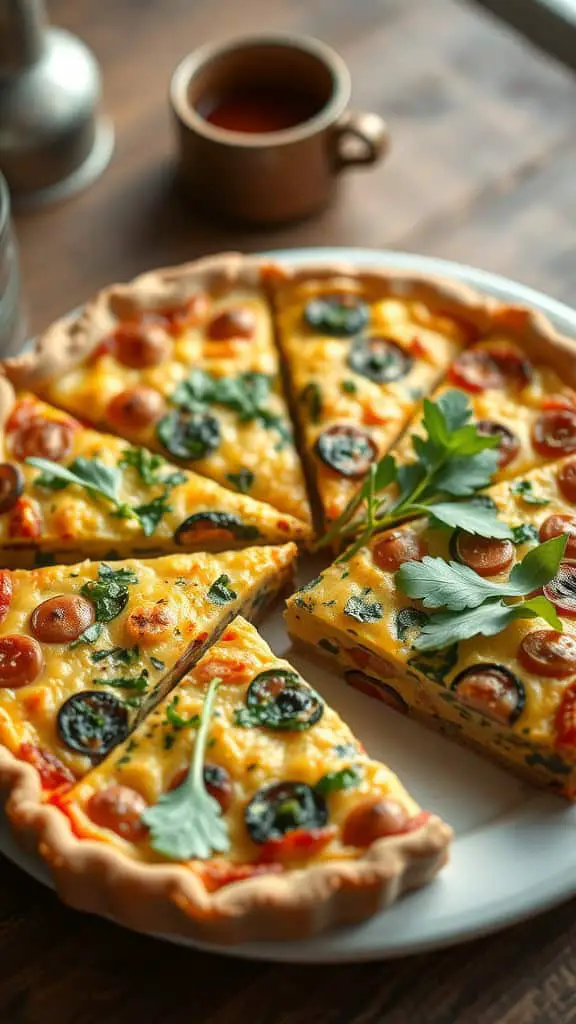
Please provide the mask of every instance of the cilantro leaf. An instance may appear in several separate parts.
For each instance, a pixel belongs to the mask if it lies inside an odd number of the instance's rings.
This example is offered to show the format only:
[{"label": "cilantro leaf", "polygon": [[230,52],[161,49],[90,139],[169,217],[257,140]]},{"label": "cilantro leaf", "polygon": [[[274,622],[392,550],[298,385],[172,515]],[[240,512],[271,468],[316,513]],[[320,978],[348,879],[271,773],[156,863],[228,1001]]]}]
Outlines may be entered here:
[{"label": "cilantro leaf", "polygon": [[421,507],[422,509],[446,526],[461,529],[469,533],[487,538],[508,539],[513,537],[513,532],[507,525],[498,519],[497,515],[494,511],[472,503],[456,502],[443,502]]},{"label": "cilantro leaf", "polygon": [[142,816],[142,821],[150,828],[152,849],[170,859],[184,861],[194,858],[207,859],[214,853],[224,853],[229,849],[230,843],[226,824],[223,820],[220,805],[207,791],[203,776],[204,758],[216,694],[220,680],[213,679],[205,697],[190,767],[184,782],[173,791],[162,795],[156,805],[147,809]]},{"label": "cilantro leaf", "polygon": [[486,449],[473,454],[458,454],[453,457],[435,474],[434,485],[437,492],[444,492],[455,497],[467,497],[472,495],[478,490],[489,485],[492,477],[498,467],[498,451]]},{"label": "cilantro leaf", "polygon": [[567,536],[558,536],[535,547],[526,554],[523,560],[512,569],[507,582],[502,583],[494,582],[480,576],[470,568],[457,562],[426,556],[419,562],[406,562],[397,572],[395,578],[397,586],[409,597],[422,599],[425,608],[444,607],[451,611],[461,611],[466,608],[476,608],[488,599],[506,597],[521,597],[529,594],[545,585],[556,575],[567,544]]},{"label": "cilantro leaf", "polygon": [[448,612],[436,614],[430,617],[413,644],[418,651],[426,651],[444,648],[460,641],[472,638],[478,635],[489,636],[498,634],[517,618],[543,617],[554,628],[562,630],[562,622],[558,617],[553,605],[544,597],[537,597],[516,605],[506,605],[502,600],[492,601],[463,612]]},{"label": "cilantro leaf", "polygon": [[43,486],[53,487],[53,481],[60,481],[55,489],[74,484],[90,492],[107,499],[115,504],[119,503],[119,497],[120,475],[117,469],[108,467],[98,460],[79,456],[72,462],[68,468],[50,460],[34,457],[26,458],[26,463],[42,470],[42,476],[35,481]]}]

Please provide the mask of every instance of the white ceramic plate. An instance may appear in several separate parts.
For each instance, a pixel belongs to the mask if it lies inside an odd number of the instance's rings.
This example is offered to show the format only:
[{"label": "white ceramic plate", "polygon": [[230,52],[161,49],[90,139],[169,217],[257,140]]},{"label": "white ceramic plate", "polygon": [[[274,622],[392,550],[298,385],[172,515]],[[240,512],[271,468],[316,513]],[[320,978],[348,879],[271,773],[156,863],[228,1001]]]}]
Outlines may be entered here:
[{"label": "white ceramic plate", "polygon": [[[418,952],[478,937],[552,906],[576,893],[576,810],[558,798],[535,791],[481,759],[355,691],[325,671],[295,656],[292,662],[344,716],[374,756],[387,760],[423,806],[433,808],[455,827],[456,836],[451,864],[432,885],[401,900],[398,904],[360,927],[338,931],[306,942],[248,944],[233,948],[191,943],[206,950],[251,958],[309,963],[377,960]],[[298,264],[322,258],[342,259],[429,272],[459,278],[505,300],[531,304],[545,311],[560,330],[576,337],[576,313],[558,302],[503,278],[449,262],[407,254],[351,249],[314,249],[277,252],[273,257]],[[35,877],[50,885],[44,865],[17,850],[5,826],[0,833],[0,850]],[[261,630],[277,654],[290,656],[290,646],[279,609]],[[311,558],[300,568],[301,582],[317,574],[319,567]]]}]

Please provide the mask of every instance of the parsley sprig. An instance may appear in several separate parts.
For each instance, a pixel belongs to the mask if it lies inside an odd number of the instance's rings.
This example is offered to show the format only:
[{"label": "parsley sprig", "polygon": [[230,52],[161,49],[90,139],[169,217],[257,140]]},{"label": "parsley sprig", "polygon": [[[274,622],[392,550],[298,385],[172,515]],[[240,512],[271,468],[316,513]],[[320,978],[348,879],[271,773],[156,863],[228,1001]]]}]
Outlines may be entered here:
[{"label": "parsley sprig", "polygon": [[141,818],[150,830],[150,842],[153,849],[169,859],[183,861],[194,858],[207,859],[215,852],[224,853],[229,849],[230,843],[226,824],[223,820],[220,805],[207,791],[203,775],[205,753],[217,690],[221,680],[215,677],[211,682],[203,704],[190,767],[183,783],[171,792],[163,794],[156,805],[146,810]]},{"label": "parsley sprig", "polygon": [[119,466],[133,466],[147,485],[159,484],[164,490],[148,503],[134,507],[121,500],[120,493],[122,475],[118,468],[107,466],[98,460],[79,456],[67,467],[47,459],[32,457],[26,458],[26,463],[42,471],[34,485],[53,490],[60,490],[73,484],[111,503],[115,508],[114,516],[137,519],[145,536],[152,536],[164,515],[172,511],[168,496],[171,489],[187,479],[183,472],[175,472],[163,477],[158,476],[159,467],[165,463],[161,456],[145,453],[144,449],[126,449],[119,462]]},{"label": "parsley sprig", "polygon": [[495,582],[482,577],[469,567],[456,562],[427,556],[420,562],[407,562],[397,571],[395,579],[399,589],[409,597],[422,600],[424,607],[444,610],[427,618],[413,644],[417,650],[436,650],[477,635],[491,636],[500,632],[517,618],[543,617],[554,629],[562,631],[563,627],[553,604],[543,595],[531,596],[554,578],[557,573],[565,551],[568,538],[564,535],[553,538],[533,548],[511,571],[507,581]]},{"label": "parsley sprig", "polygon": [[[358,535],[351,547],[340,556],[339,561],[347,561],[368,542],[373,534],[390,526],[422,514],[428,515],[432,521],[485,537],[504,539],[513,536],[510,528],[498,520],[495,510],[473,499],[477,491],[487,486],[498,466],[497,437],[480,434],[472,420],[472,409],[468,400],[461,392],[450,390],[441,395],[436,402],[426,399],[423,404],[423,418],[424,436],[412,435],[414,461],[400,465],[390,453],[372,466],[365,482],[318,544],[318,548]],[[396,496],[381,497],[381,493],[393,483],[397,488]]]}]

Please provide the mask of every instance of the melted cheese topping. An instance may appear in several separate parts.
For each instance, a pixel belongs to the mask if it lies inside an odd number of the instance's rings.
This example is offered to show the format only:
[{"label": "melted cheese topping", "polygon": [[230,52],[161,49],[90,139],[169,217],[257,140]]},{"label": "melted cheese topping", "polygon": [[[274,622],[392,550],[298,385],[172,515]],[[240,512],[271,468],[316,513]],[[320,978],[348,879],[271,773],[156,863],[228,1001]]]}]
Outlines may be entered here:
[{"label": "melted cheese topping", "polygon": [[[206,321],[228,310],[240,308],[255,314],[255,331],[251,338],[213,341],[205,336],[205,321],[189,326],[175,339],[171,356],[152,368],[133,369],[122,364],[112,354],[106,353],[93,357],[47,385],[44,392],[49,400],[98,426],[117,428],[108,415],[108,406],[114,397],[127,389],[142,385],[152,388],[169,400],[178,385],[186,379],[192,369],[201,369],[220,378],[230,378],[244,372],[263,373],[274,378],[272,391],[266,406],[269,412],[280,419],[289,436],[290,422],[280,386],[278,358],[273,341],[270,317],[262,296],[253,290],[236,288],[222,297],[211,298]],[[251,497],[268,502],[284,512],[308,522],[310,514],[301,467],[293,444],[287,440],[281,442],[277,431],[257,421],[242,422],[233,410],[216,405],[209,409],[220,421],[221,443],[214,453],[189,463],[192,468],[224,485],[230,484],[229,475],[248,468],[254,475]],[[154,425],[140,430],[122,431],[130,441],[160,451],[164,450],[157,440]]]},{"label": "melted cheese topping", "polygon": [[[534,424],[552,398],[565,399],[569,406],[574,400],[574,390],[564,383],[553,369],[544,365],[532,365],[532,380],[523,388],[487,388],[476,394],[450,383],[443,383],[431,396],[431,400],[435,401],[448,390],[457,390],[465,394],[471,406],[474,420],[490,420],[508,428],[520,443],[518,452],[508,465],[502,467],[494,476],[495,480],[513,478],[549,461],[533,447],[531,437]],[[410,425],[393,452],[400,462],[410,461],[414,458],[410,439],[412,434],[423,435],[422,418],[418,415]],[[506,345],[511,339],[499,333],[494,333],[484,338],[474,349],[488,348],[492,345]]]},{"label": "melted cheese topping", "polygon": [[[281,588],[289,577],[296,549],[290,544],[281,547],[257,548],[221,554],[174,555],[147,562],[132,560],[114,564],[113,569],[129,568],[137,577],[137,583],[128,585],[129,600],[125,608],[112,620],[103,624],[98,641],[72,646],[59,643],[42,645],[45,666],[33,682],[15,689],[0,688],[0,742],[17,755],[23,742],[54,755],[78,777],[91,767],[90,759],[67,748],[58,732],[56,716],[64,701],[83,690],[103,689],[124,700],[133,696],[133,692],[95,681],[117,677],[136,677],[146,671],[148,680],[145,697],[156,696],[171,669],[194,648],[196,658],[238,611],[243,610],[250,614]],[[41,602],[58,595],[80,593],[81,585],[98,577],[98,563],[85,563],[68,567],[48,567],[29,572],[12,572],[13,598],[0,628],[0,635],[30,635],[30,615]],[[139,607],[151,608],[159,602],[172,613],[174,627],[154,644],[140,645],[137,655],[128,665],[113,660],[93,661],[93,653],[117,647],[132,648],[134,641],[127,633],[126,625],[129,614]],[[222,575],[228,576],[228,585],[235,595],[233,600],[216,604],[209,596],[209,588]],[[134,718],[137,708],[128,705],[130,719]]]},{"label": "melted cheese topping", "polygon": [[[324,464],[313,452],[318,435],[335,423],[348,422],[367,429],[382,456],[401,432],[422,397],[433,388],[466,341],[465,330],[446,316],[436,315],[420,302],[364,294],[360,282],[334,278],[323,282],[312,280],[296,286],[287,285],[280,295],[278,317],[279,340],[288,366],[296,413],[326,519],[336,518],[358,488],[358,481],[343,478]],[[378,383],[351,369],[348,360],[353,339],[328,337],[309,327],[304,318],[305,304],[312,299],[335,293],[353,294],[370,304],[370,322],[361,334],[367,337],[383,337],[396,343],[411,360],[410,372],[396,381]],[[306,388],[318,388],[319,412],[306,399]]]},{"label": "melted cheese topping", "polygon": [[[289,633],[346,670],[353,685],[397,707],[403,704],[447,733],[469,742],[507,764],[576,798],[576,752],[558,751],[555,744],[557,712],[567,688],[574,683],[576,672],[568,678],[541,677],[528,671],[517,658],[521,638],[536,630],[552,628],[542,618],[517,619],[495,637],[475,636],[443,651],[419,652],[413,648],[409,630],[402,639],[398,627],[400,610],[423,606],[395,589],[394,573],[381,570],[374,562],[371,551],[383,535],[379,535],[349,561],[331,565],[312,586],[290,598],[286,618]],[[457,675],[465,669],[483,663],[495,663],[508,669],[522,684],[526,699],[521,715],[508,727],[460,704],[450,687]],[[499,510],[500,518],[512,527],[524,524],[537,528],[554,512],[574,514],[576,509],[561,496],[556,477],[564,461],[537,468],[525,477],[537,495],[549,503],[541,506],[531,505],[514,492],[514,482],[502,482],[486,490]],[[399,528],[417,532],[430,556],[450,559],[450,530],[429,528],[423,519]],[[345,606],[353,595],[380,606],[377,621],[359,622]],[[538,539],[515,545],[516,561],[521,560]],[[565,632],[576,636],[576,619],[562,619]],[[495,582],[507,578],[508,572],[490,578]]]},{"label": "melted cheese topping", "polygon": [[[233,800],[225,814],[231,845],[227,859],[240,864],[257,861],[261,848],[251,840],[244,823],[244,807],[261,787],[276,781],[298,781],[314,785],[326,772],[337,771],[352,764],[358,767],[362,777],[356,786],[328,794],[329,821],[338,831],[330,843],[306,862],[359,856],[362,850],[343,846],[339,831],[350,809],[368,797],[394,797],[414,816],[419,809],[390,769],[383,764],[370,760],[336,712],[326,705],[319,721],[303,732],[284,732],[258,727],[242,727],[235,725],[235,712],[245,706],[244,699],[251,679],[266,669],[277,668],[294,671],[288,662],[276,657],[252,626],[239,618],[180,684],[171,697],[178,695],[177,714],[185,718],[200,713],[208,683],[213,674],[224,677],[217,694],[216,709],[210,728],[206,760],[225,768],[233,780]],[[151,848],[147,839],[130,843],[113,831],[97,826],[89,817],[87,806],[91,796],[113,784],[129,786],[153,805],[189,767],[195,739],[195,729],[174,730],[166,718],[167,700],[134,733],[131,740],[117,748],[60,802],[73,819],[77,833],[114,844],[131,857],[147,861],[162,860]],[[201,869],[202,862],[189,862],[191,868]]]},{"label": "melted cheese topping", "polygon": [[273,544],[310,537],[310,528],[289,515],[281,515],[269,505],[255,501],[251,497],[234,493],[207,478],[168,463],[157,471],[158,484],[146,484],[135,466],[121,466],[123,456],[131,448],[119,438],[86,428],[65,414],[30,395],[23,395],[15,407],[15,419],[22,409],[28,418],[34,416],[50,421],[71,423],[74,427],[71,452],[60,462],[67,466],[79,456],[97,461],[120,474],[118,499],[134,508],[147,505],[166,492],[161,480],[178,471],[184,476],[183,482],[169,489],[166,510],[151,536],[145,536],[138,518],[118,518],[114,504],[75,485],[70,485],[60,490],[50,490],[34,484],[41,475],[39,470],[15,458],[12,442],[15,435],[11,430],[5,437],[4,457],[17,465],[24,476],[25,486],[21,502],[28,502],[39,518],[39,536],[35,541],[14,532],[11,510],[0,514],[0,546],[4,565],[23,565],[23,548],[31,548],[30,564],[34,564],[34,549],[52,553],[56,561],[72,561],[79,551],[92,558],[110,557],[109,552],[118,552],[122,555],[164,553],[181,547],[174,539],[175,531],[191,515],[205,511],[227,513],[237,517],[245,531],[243,537],[226,531],[218,533],[207,528],[190,535],[184,546],[187,550],[227,550],[256,543]]}]

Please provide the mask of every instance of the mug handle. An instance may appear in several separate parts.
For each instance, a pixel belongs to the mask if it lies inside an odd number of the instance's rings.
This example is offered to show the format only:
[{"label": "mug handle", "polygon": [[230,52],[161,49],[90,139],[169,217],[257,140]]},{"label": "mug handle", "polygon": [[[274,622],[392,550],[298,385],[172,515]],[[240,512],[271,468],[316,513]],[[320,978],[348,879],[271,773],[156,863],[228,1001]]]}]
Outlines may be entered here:
[{"label": "mug handle", "polygon": [[[388,151],[390,142],[389,130],[384,120],[376,113],[353,111],[346,111],[335,124],[333,130],[333,146],[335,171],[340,172],[348,167],[373,164],[380,160]],[[355,146],[353,150],[347,150],[346,143],[351,139],[360,144]]]}]

